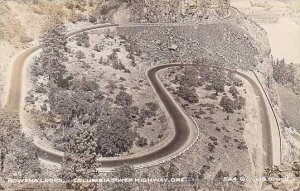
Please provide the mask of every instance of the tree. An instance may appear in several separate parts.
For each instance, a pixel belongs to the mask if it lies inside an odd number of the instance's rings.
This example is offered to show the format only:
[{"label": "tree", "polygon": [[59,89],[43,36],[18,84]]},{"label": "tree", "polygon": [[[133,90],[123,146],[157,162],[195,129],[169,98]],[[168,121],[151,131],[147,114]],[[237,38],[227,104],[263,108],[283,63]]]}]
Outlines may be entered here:
[{"label": "tree", "polygon": [[144,147],[144,146],[148,145],[148,140],[147,139],[143,137],[139,137],[137,141],[136,140],[135,144],[140,147]]},{"label": "tree", "polygon": [[90,45],[89,40],[89,36],[87,32],[81,32],[83,33],[79,33],[78,36],[77,34],[75,38],[77,42],[75,43],[79,46],[89,47]]},{"label": "tree", "polygon": [[[4,179],[16,177],[17,178],[39,178],[41,174],[40,164],[37,155],[37,151],[31,139],[28,139],[21,131],[19,118],[18,114],[11,109],[4,108],[4,112],[1,107],[0,112],[0,143],[1,141],[0,150],[1,157],[0,160],[0,174],[1,180]],[[4,185],[0,185],[0,187],[4,187]],[[6,189],[9,190],[9,188]]]},{"label": "tree", "polygon": [[133,101],[132,99],[132,95],[131,95],[124,91],[120,91],[118,95],[116,96],[115,103],[120,106],[126,107],[127,105],[127,107],[131,105]]},{"label": "tree", "polygon": [[192,87],[197,87],[202,85],[203,83],[201,78],[199,78],[199,72],[192,67],[185,67],[183,73],[183,75],[177,76],[175,77],[178,78],[179,78],[179,84],[183,86]]},{"label": "tree", "polygon": [[[171,180],[171,178],[175,178],[178,177],[179,173],[179,170],[177,166],[172,162],[170,162],[169,166],[165,167],[164,166],[160,167],[160,174],[161,174],[163,178],[165,178],[169,180]],[[162,184],[165,186],[167,191],[170,191],[175,190],[178,185],[177,185],[174,183],[163,182]]]},{"label": "tree", "polygon": [[240,94],[239,93],[237,89],[236,86],[232,85],[229,90],[229,94],[230,92],[234,98],[238,98],[236,97]]},{"label": "tree", "polygon": [[87,80],[86,77],[84,77],[80,80],[76,81],[76,84],[74,88],[76,89],[80,89],[81,91],[92,92],[97,92],[99,89],[99,84],[96,82],[92,80]]},{"label": "tree", "polygon": [[285,60],[283,59],[281,60],[273,61],[272,63],[273,69],[273,76],[276,82],[281,84],[286,85],[288,84],[293,86],[295,85],[296,77],[296,71],[294,66],[291,62],[291,64],[286,64]]},{"label": "tree", "polygon": [[218,95],[218,93],[223,92],[224,92],[225,82],[220,80],[216,80],[212,82],[212,88],[216,91],[216,95]]},{"label": "tree", "polygon": [[65,156],[62,165],[61,177],[65,180],[70,182],[67,183],[67,188],[71,189],[80,190],[97,190],[97,184],[93,183],[87,184],[83,184],[72,182],[75,179],[87,179],[96,178],[97,174],[98,174],[96,169],[101,165],[96,161],[97,155],[96,150],[97,144],[95,136],[96,130],[95,128],[88,125],[82,125],[75,123],[72,129],[69,129],[70,132],[66,134],[66,142],[64,150],[65,150]]},{"label": "tree", "polygon": [[223,185],[227,182],[224,181],[224,178],[228,178],[229,177],[229,173],[226,171],[219,170],[215,176],[213,182],[214,187],[216,188],[223,189],[221,188],[225,189],[224,188],[225,185]]},{"label": "tree", "polygon": [[220,105],[224,108],[222,109],[228,113],[234,113],[235,108],[235,104],[234,101],[227,96],[223,96],[220,102]]},{"label": "tree", "polygon": [[1,147],[0,145],[1,153],[1,161],[0,159],[1,165],[1,175],[4,168],[4,163],[5,157],[9,152],[10,145],[14,138],[14,136],[18,134],[18,129],[20,128],[20,124],[18,116],[18,114],[14,112],[10,112],[8,111],[4,112],[1,107],[0,112],[0,137]]},{"label": "tree", "polygon": [[[103,50],[104,46],[101,44],[95,44],[94,48],[92,49],[98,52],[101,52]],[[103,59],[102,56],[101,59]]]},{"label": "tree", "polygon": [[239,110],[240,110],[244,107],[246,103],[246,99],[240,96],[239,96],[234,100],[235,108]]},{"label": "tree", "polygon": [[[50,93],[49,98],[50,108],[50,112],[52,115],[53,116],[59,115],[63,120],[68,120],[70,119],[72,115],[72,111],[75,109],[75,105],[73,100],[72,99],[71,94],[67,91],[62,91],[56,90],[58,91],[51,90],[54,92],[52,93]],[[55,91],[57,93],[54,93]]]},{"label": "tree", "polygon": [[111,111],[112,113],[108,118],[108,120],[103,120],[99,121],[97,129],[98,134],[97,149],[97,153],[105,157],[112,157],[122,153],[127,152],[130,150],[133,145],[136,135],[135,133],[131,131],[130,127],[131,127],[130,121],[123,115],[119,113],[119,115],[117,111]]},{"label": "tree", "polygon": [[[56,84],[58,84],[68,77],[66,74],[67,73],[65,65],[63,63],[68,59],[65,57],[65,53],[67,49],[66,45],[67,41],[67,38],[65,34],[66,30],[63,24],[59,23],[54,27],[46,31],[43,37],[42,38],[42,51],[39,58],[38,58],[33,66],[35,68],[32,70],[36,72],[34,73],[42,74],[46,75],[49,79],[51,83],[53,82]],[[37,72],[40,71],[42,72]]]},{"label": "tree", "polygon": [[5,156],[4,167],[3,173],[6,178],[11,177],[9,178],[15,177],[14,172],[18,172],[17,173],[18,178],[39,178],[41,174],[41,170],[39,161],[37,155],[37,150],[32,140],[27,138],[24,134],[20,134],[20,132],[19,131],[19,135],[15,135],[14,139],[11,143],[11,146],[9,150],[9,153]]},{"label": "tree", "polygon": [[97,21],[97,18],[93,16],[90,16],[89,18],[89,22],[94,23],[98,22]]},{"label": "tree", "polygon": [[184,86],[180,86],[178,90],[177,89],[176,94],[185,100],[191,103],[195,103],[199,102],[199,100],[198,96],[195,91],[196,90],[189,87]]},{"label": "tree", "polygon": [[[113,178],[123,179],[130,178],[134,178],[135,174],[135,171],[133,167],[127,164],[124,164],[124,165],[116,167],[113,172],[112,172],[110,176]],[[116,182],[118,183],[108,184],[108,190],[111,191],[128,191],[132,190],[134,186],[132,182]]]},{"label": "tree", "polygon": [[187,177],[187,181],[192,187],[194,191],[198,191],[201,187],[203,188],[204,186],[202,181],[201,181],[204,177],[202,176],[205,176],[201,173],[199,173],[195,171],[189,171]]},{"label": "tree", "polygon": [[216,68],[214,71],[213,76],[212,74],[211,79],[212,83],[211,84],[213,89],[216,91],[216,95],[218,95],[218,93],[223,92],[224,92],[224,89],[226,81],[226,75],[223,69],[220,68]]},{"label": "tree", "polygon": [[76,58],[80,60],[82,60],[86,58],[84,52],[80,50],[76,52]]}]

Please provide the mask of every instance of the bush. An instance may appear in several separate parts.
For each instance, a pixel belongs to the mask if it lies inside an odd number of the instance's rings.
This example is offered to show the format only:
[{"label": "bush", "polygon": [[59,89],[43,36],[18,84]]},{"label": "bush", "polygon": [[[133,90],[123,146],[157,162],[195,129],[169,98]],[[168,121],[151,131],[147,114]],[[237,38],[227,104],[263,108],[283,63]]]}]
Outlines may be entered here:
[{"label": "bush", "polygon": [[216,95],[218,95],[218,93],[223,92],[224,92],[225,82],[220,79],[216,80],[215,79],[212,83],[212,88],[216,91]]},{"label": "bush", "polygon": [[117,155],[128,151],[132,148],[136,135],[135,133],[131,131],[131,125],[129,120],[123,116],[119,114],[116,114],[115,111],[112,111],[109,118],[98,125],[98,135],[99,135],[97,143],[97,152],[102,155],[100,156],[107,157],[112,157]]},{"label": "bush", "polygon": [[153,102],[150,102],[146,103],[146,105],[150,110],[151,111],[155,113],[157,112],[155,111],[157,111],[159,107],[157,103]]},{"label": "bush", "polygon": [[245,106],[246,100],[246,99],[240,96],[238,97],[234,100],[235,108],[239,110],[243,108]]},{"label": "bush", "polygon": [[133,101],[132,99],[132,95],[129,94],[124,91],[120,91],[118,95],[116,97],[115,104],[120,105],[118,106],[122,106],[124,107],[129,106],[131,105]]},{"label": "bush", "polygon": [[199,102],[199,100],[198,96],[195,91],[196,90],[188,87],[184,87],[180,86],[179,88],[180,89],[176,91],[176,94],[185,100],[191,103],[195,103]]},{"label": "bush", "polygon": [[137,146],[142,147],[149,145],[148,144],[148,143],[147,139],[143,137],[139,137],[137,141],[135,143]]},{"label": "bush", "polygon": [[220,102],[220,105],[224,108],[222,109],[228,113],[234,113],[235,105],[234,101],[227,96],[223,96]]},{"label": "bush", "polygon": [[126,69],[122,62],[118,61],[116,61],[112,63],[112,67],[117,70],[125,70]]},{"label": "bush", "polygon": [[281,84],[284,85],[290,84],[293,85],[295,84],[296,71],[294,65],[292,64],[286,64],[284,59],[280,60],[277,60],[275,63],[275,61],[272,63],[273,67],[273,76],[276,82]]},{"label": "bush", "polygon": [[77,50],[75,57],[80,60],[85,59],[86,58],[84,52],[80,50],[78,52]]},{"label": "bush", "polygon": [[196,87],[204,85],[201,79],[198,79],[199,73],[192,67],[186,67],[184,71],[184,75],[176,76],[176,78],[179,82],[180,85],[190,87]]},{"label": "bush", "polygon": [[232,80],[233,85],[236,86],[240,87],[244,85],[243,84],[242,80],[235,77],[233,77]]},{"label": "bush", "polygon": [[87,80],[84,76],[83,79],[76,84],[81,90],[86,91],[91,91],[95,92],[99,90],[99,86],[98,83],[92,80]]},{"label": "bush", "polygon": [[237,97],[239,93],[236,87],[237,86],[232,85],[229,90],[229,94],[230,92],[234,98],[238,98]]},{"label": "bush", "polygon": [[99,12],[101,15],[105,15],[107,14],[112,10],[118,9],[120,7],[121,3],[116,1],[110,1],[106,3],[101,5],[100,10],[99,8]]},{"label": "bush", "polygon": [[39,93],[46,94],[47,92],[46,88],[42,86],[37,86],[35,89],[36,92]]},{"label": "bush", "polygon": [[96,17],[92,16],[89,17],[89,22],[92,23],[96,23],[97,21]]},{"label": "bush", "polygon": [[97,44],[96,44],[93,49],[94,50],[98,52],[101,52],[103,49],[103,45]]},{"label": "bush", "polygon": [[71,85],[73,77],[72,76],[69,76],[65,77],[61,77],[59,78],[55,81],[58,87],[65,89],[69,89]]},{"label": "bush", "polygon": [[112,62],[117,62],[118,60],[117,53],[116,52],[112,52],[112,54],[108,55],[108,60]]},{"label": "bush", "polygon": [[90,46],[88,33],[87,32],[83,32],[77,35],[76,36],[77,43],[75,43],[79,46],[85,45],[83,46],[88,47]]}]

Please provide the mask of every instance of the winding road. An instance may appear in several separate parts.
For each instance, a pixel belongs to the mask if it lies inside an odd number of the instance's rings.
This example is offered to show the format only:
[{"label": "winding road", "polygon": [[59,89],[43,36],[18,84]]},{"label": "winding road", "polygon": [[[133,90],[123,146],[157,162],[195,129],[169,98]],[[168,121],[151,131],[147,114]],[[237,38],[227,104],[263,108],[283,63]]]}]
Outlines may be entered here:
[{"label": "winding road", "polygon": [[[171,141],[159,148],[141,155],[136,155],[124,157],[104,158],[98,159],[102,164],[102,168],[107,170],[125,163],[133,165],[136,168],[148,167],[162,163],[178,156],[187,151],[196,141],[199,135],[199,131],[196,123],[188,116],[184,112],[165,88],[157,75],[157,71],[169,67],[178,66],[181,64],[169,64],[151,67],[146,73],[146,75],[154,90],[158,95],[174,125],[175,134]],[[9,86],[6,97],[6,106],[16,111],[20,111],[21,102],[24,76],[23,72],[30,56],[42,47],[37,46],[25,50],[18,55],[13,62]],[[268,159],[265,165],[269,166],[274,163],[272,138],[269,115],[267,108],[267,104],[263,98],[264,96],[257,83],[253,79],[242,73],[237,72],[238,75],[250,82],[255,91],[259,105],[261,106],[260,114],[261,118],[261,122],[264,128],[264,149],[268,154]],[[59,163],[63,160],[64,154],[61,152],[54,150],[50,150],[46,147],[35,143],[38,149],[38,153],[39,157],[48,161]],[[85,28],[68,34],[67,36],[70,37],[82,32],[96,29],[120,26],[117,24],[103,24]],[[151,25],[166,25],[163,23],[157,23]],[[133,24],[128,24],[132,26]]]}]

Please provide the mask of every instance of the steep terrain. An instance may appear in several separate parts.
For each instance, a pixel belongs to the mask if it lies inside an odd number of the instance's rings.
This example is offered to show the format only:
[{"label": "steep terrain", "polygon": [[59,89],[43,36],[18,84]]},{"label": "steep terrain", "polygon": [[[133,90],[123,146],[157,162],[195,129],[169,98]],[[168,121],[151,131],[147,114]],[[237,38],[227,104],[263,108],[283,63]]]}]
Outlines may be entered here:
[{"label": "steep terrain", "polygon": [[0,102],[3,102],[4,96],[2,96],[9,74],[9,64],[13,57],[19,53],[22,50],[36,42],[40,37],[44,30],[52,26],[56,22],[75,22],[88,19],[89,13],[94,10],[98,3],[89,3],[93,0],[79,1],[53,1],[51,2],[46,0],[34,1],[9,1],[11,0],[1,2],[0,11],[0,49],[1,53],[0,68]]}]

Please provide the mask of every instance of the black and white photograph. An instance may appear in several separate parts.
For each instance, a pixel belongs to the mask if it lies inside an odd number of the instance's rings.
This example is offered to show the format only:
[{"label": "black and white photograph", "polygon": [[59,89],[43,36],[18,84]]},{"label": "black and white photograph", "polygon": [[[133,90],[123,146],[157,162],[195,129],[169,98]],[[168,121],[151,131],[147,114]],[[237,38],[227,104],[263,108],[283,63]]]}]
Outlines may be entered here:
[{"label": "black and white photograph", "polygon": [[0,190],[7,191],[300,191],[300,0],[0,0]]}]

